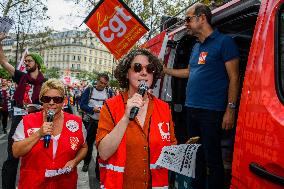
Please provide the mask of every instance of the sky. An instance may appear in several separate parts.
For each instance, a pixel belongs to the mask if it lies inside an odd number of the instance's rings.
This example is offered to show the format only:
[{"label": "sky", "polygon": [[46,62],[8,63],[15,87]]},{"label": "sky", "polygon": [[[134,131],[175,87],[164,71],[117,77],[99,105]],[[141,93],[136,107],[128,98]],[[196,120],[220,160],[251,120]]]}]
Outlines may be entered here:
[{"label": "sky", "polygon": [[[45,24],[56,31],[64,31],[74,29],[74,27],[79,27],[82,22],[83,22],[84,18],[84,17],[74,17],[67,16],[73,13],[74,14],[78,11],[83,12],[86,10],[79,10],[83,8],[81,7],[80,7],[73,2],[64,0],[47,0],[47,6],[48,8],[47,15],[50,16],[50,20]],[[81,27],[78,29],[82,29],[86,28],[85,24],[83,23]]]}]

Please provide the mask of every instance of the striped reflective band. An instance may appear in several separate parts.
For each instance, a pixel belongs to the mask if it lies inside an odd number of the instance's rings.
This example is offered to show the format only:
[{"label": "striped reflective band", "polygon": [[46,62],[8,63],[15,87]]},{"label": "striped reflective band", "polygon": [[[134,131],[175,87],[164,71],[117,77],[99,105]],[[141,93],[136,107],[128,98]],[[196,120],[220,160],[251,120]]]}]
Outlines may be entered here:
[{"label": "striped reflective band", "polygon": [[150,169],[159,169],[164,168],[160,166],[155,164],[150,164]]},{"label": "striped reflective band", "polygon": [[119,172],[124,172],[124,167],[115,166],[111,164],[105,164],[99,163],[99,165],[101,168],[105,168],[111,170]]},{"label": "striped reflective band", "polygon": [[161,187],[152,187],[152,189],[168,189],[170,187],[168,186],[165,186]]}]

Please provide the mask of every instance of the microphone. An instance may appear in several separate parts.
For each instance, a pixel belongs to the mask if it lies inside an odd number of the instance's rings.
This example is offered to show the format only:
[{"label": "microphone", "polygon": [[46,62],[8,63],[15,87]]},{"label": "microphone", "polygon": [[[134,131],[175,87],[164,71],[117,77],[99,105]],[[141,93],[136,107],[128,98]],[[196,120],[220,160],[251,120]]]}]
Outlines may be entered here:
[{"label": "microphone", "polygon": [[[147,83],[143,80],[142,80],[139,85],[138,88],[138,94],[142,95],[142,97],[143,97],[145,93],[148,89],[148,87]],[[139,108],[137,107],[132,107],[131,111],[130,112],[129,120],[132,120],[130,121],[134,120],[135,116],[138,114]]]},{"label": "microphone", "polygon": [[[47,122],[53,122],[54,117],[55,113],[53,110],[48,110],[47,113]],[[45,135],[44,138],[44,148],[48,148],[49,146],[50,141],[51,137],[51,135]]]}]

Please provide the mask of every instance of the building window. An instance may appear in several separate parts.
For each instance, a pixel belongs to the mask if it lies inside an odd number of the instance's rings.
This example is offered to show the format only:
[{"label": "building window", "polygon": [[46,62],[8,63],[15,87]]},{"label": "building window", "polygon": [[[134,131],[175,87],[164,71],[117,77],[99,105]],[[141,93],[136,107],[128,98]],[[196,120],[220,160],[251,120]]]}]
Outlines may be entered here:
[{"label": "building window", "polygon": [[78,58],[78,62],[79,61],[81,60],[81,56],[76,57]]},{"label": "building window", "polygon": [[76,61],[74,60],[76,60],[76,56],[74,54],[72,60]]},{"label": "building window", "polygon": [[84,57],[84,61],[86,62],[87,61],[87,57]]},{"label": "building window", "polygon": [[80,64],[77,64],[77,69],[80,69]]}]

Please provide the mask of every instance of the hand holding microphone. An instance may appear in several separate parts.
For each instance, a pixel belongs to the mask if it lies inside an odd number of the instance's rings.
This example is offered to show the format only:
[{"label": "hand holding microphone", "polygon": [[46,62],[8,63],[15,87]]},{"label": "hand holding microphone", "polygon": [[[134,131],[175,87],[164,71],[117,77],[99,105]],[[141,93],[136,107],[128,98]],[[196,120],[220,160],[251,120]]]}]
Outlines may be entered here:
[{"label": "hand holding microphone", "polygon": [[[142,80],[139,85],[138,88],[138,94],[139,94],[143,97],[147,90],[148,90],[148,86],[146,82],[143,80]],[[132,106],[130,113],[129,120],[134,120],[134,119],[137,115],[139,111],[139,107],[135,107],[137,106],[133,107]]]},{"label": "hand holding microphone", "polygon": [[[52,123],[54,118],[55,112],[53,110],[48,110],[47,115],[47,122],[52,124],[51,121]],[[44,134],[44,148],[48,148],[49,146],[50,141],[51,137],[51,136],[50,134],[46,134],[45,136]]]}]

